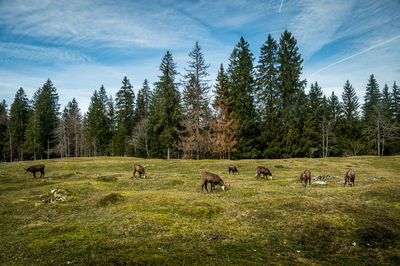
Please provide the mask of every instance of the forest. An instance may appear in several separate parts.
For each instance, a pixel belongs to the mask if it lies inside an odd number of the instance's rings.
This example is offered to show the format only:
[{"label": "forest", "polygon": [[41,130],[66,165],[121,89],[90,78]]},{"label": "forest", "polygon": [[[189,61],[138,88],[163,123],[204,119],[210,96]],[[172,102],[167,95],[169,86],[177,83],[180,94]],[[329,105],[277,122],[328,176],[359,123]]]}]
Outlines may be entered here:
[{"label": "forest", "polygon": [[330,94],[327,98],[317,82],[311,83],[307,94],[307,81],[301,78],[303,61],[295,38],[287,29],[276,41],[270,34],[260,49],[260,55],[257,61],[245,40],[242,36],[231,53],[227,67],[221,64],[215,81],[209,80],[208,65],[198,41],[188,55],[189,61],[184,73],[178,73],[172,54],[168,50],[161,61],[158,81],[151,85],[146,79],[136,94],[128,78],[123,78],[121,87],[115,95],[109,95],[103,85],[94,91],[87,112],[82,114],[75,97],[62,109],[55,84],[49,79],[34,93],[32,100],[28,98],[23,88],[18,89],[10,106],[3,100],[0,104],[0,161],[12,161],[44,159],[61,157],[128,156],[147,158],[225,159],[351,156],[369,154],[380,156],[400,154],[400,92],[397,83],[379,85],[373,74],[366,78],[364,101],[359,100],[350,80],[344,81],[341,95]]}]

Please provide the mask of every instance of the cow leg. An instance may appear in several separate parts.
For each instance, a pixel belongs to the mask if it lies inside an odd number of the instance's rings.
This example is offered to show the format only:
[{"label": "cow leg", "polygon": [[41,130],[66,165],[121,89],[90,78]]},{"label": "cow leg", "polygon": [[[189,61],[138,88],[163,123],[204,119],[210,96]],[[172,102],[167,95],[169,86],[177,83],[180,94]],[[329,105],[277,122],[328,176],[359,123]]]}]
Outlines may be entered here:
[{"label": "cow leg", "polygon": [[41,176],[39,177],[44,177],[44,171],[41,171]]},{"label": "cow leg", "polygon": [[345,179],[344,187],[345,187],[347,183],[347,179]]},{"label": "cow leg", "polygon": [[35,171],[33,172],[34,178],[36,178],[36,172]]},{"label": "cow leg", "polygon": [[311,186],[311,178],[308,179],[309,183],[309,186]]}]

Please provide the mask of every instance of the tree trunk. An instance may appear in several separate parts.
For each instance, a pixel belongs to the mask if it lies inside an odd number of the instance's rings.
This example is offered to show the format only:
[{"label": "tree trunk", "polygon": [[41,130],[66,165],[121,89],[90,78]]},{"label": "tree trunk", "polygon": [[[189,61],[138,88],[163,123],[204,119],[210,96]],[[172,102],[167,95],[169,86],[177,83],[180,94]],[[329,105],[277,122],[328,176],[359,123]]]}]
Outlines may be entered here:
[{"label": "tree trunk", "polygon": [[169,161],[170,157],[170,150],[171,149],[167,148],[167,158]]},{"label": "tree trunk", "polygon": [[377,119],[377,145],[378,143],[377,147],[378,151],[377,149],[377,156],[380,156],[380,130],[379,119]]},{"label": "tree trunk", "polygon": [[13,160],[13,154],[12,143],[12,139],[9,127],[8,129],[9,134],[9,138],[10,154],[10,162],[14,161]]}]

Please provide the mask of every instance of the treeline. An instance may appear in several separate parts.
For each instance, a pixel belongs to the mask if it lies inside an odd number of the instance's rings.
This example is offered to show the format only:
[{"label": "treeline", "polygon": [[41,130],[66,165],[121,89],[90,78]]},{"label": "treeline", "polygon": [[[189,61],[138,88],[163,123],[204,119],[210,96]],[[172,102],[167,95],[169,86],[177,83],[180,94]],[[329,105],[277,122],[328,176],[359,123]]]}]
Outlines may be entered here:
[{"label": "treeline", "polygon": [[213,158],[273,158],[342,156],[366,154],[387,155],[400,153],[400,91],[395,81],[390,89],[386,83],[381,91],[373,74],[369,77],[362,106],[349,80],[345,82],[340,98],[333,93],[326,98],[317,82],[311,84],[309,94],[305,94],[306,80],[301,79],[303,61],[297,47],[297,40],[286,30],[277,42],[269,35],[261,49],[257,64],[247,42],[242,37],[232,51],[227,69],[221,64],[214,86],[208,79],[208,67],[198,42],[189,54],[189,61],[181,80],[177,81],[178,73],[171,53],[167,51],[161,61],[159,80],[151,86],[146,79],[136,95],[128,78],[124,77],[121,87],[115,96],[108,95],[104,86],[94,91],[88,110],[83,116],[74,98],[61,111],[56,88],[49,78],[30,101],[21,87],[9,109],[4,100],[0,105],[0,138],[1,160],[7,161],[63,157],[94,156],[135,156],[147,158],[190,158],[194,159]]}]

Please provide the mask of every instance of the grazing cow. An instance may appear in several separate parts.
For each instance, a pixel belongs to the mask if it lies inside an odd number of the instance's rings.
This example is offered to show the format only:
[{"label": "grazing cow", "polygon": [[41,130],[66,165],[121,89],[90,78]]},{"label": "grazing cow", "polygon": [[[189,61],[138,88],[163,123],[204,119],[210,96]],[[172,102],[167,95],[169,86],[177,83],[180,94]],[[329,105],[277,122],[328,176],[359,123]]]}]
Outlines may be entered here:
[{"label": "grazing cow", "polygon": [[261,166],[259,166],[255,169],[257,170],[257,175],[256,173],[257,179],[262,175],[267,179],[268,179],[268,175],[271,176],[271,180],[273,178],[272,175],[272,174],[269,169]]},{"label": "grazing cow", "polygon": [[355,172],[351,169],[349,170],[345,173],[344,180],[345,181],[344,186],[346,186],[347,182],[350,186],[354,186],[355,185],[354,180],[355,182]]},{"label": "grazing cow", "polygon": [[24,173],[31,172],[33,173],[33,177],[36,178],[36,172],[39,172],[40,170],[41,174],[40,177],[44,177],[45,173],[44,171],[45,167],[45,165],[43,164],[37,164],[39,165],[34,165],[29,167],[23,170],[26,172]]},{"label": "grazing cow", "polygon": [[133,177],[137,177],[135,175],[137,171],[139,173],[139,177],[140,179],[143,173],[145,179],[147,176],[145,172],[145,170],[142,166],[138,164],[134,164],[133,167],[134,171],[133,173]]},{"label": "grazing cow", "polygon": [[307,181],[308,182],[310,187],[311,185],[311,172],[309,170],[305,170],[305,171],[301,173],[300,178],[300,180],[304,187],[308,186],[307,185]]},{"label": "grazing cow", "polygon": [[219,175],[213,173],[207,172],[203,172],[201,176],[202,184],[202,192],[204,192],[204,186],[206,190],[208,193],[207,184],[210,183],[211,185],[211,192],[213,192],[213,188],[215,191],[215,185],[219,184],[224,192],[225,190],[226,192],[226,186],[224,182],[220,177]]},{"label": "grazing cow", "polygon": [[235,172],[239,175],[239,173],[236,167],[237,166],[231,165],[228,166],[229,174],[232,172],[233,175]]}]

